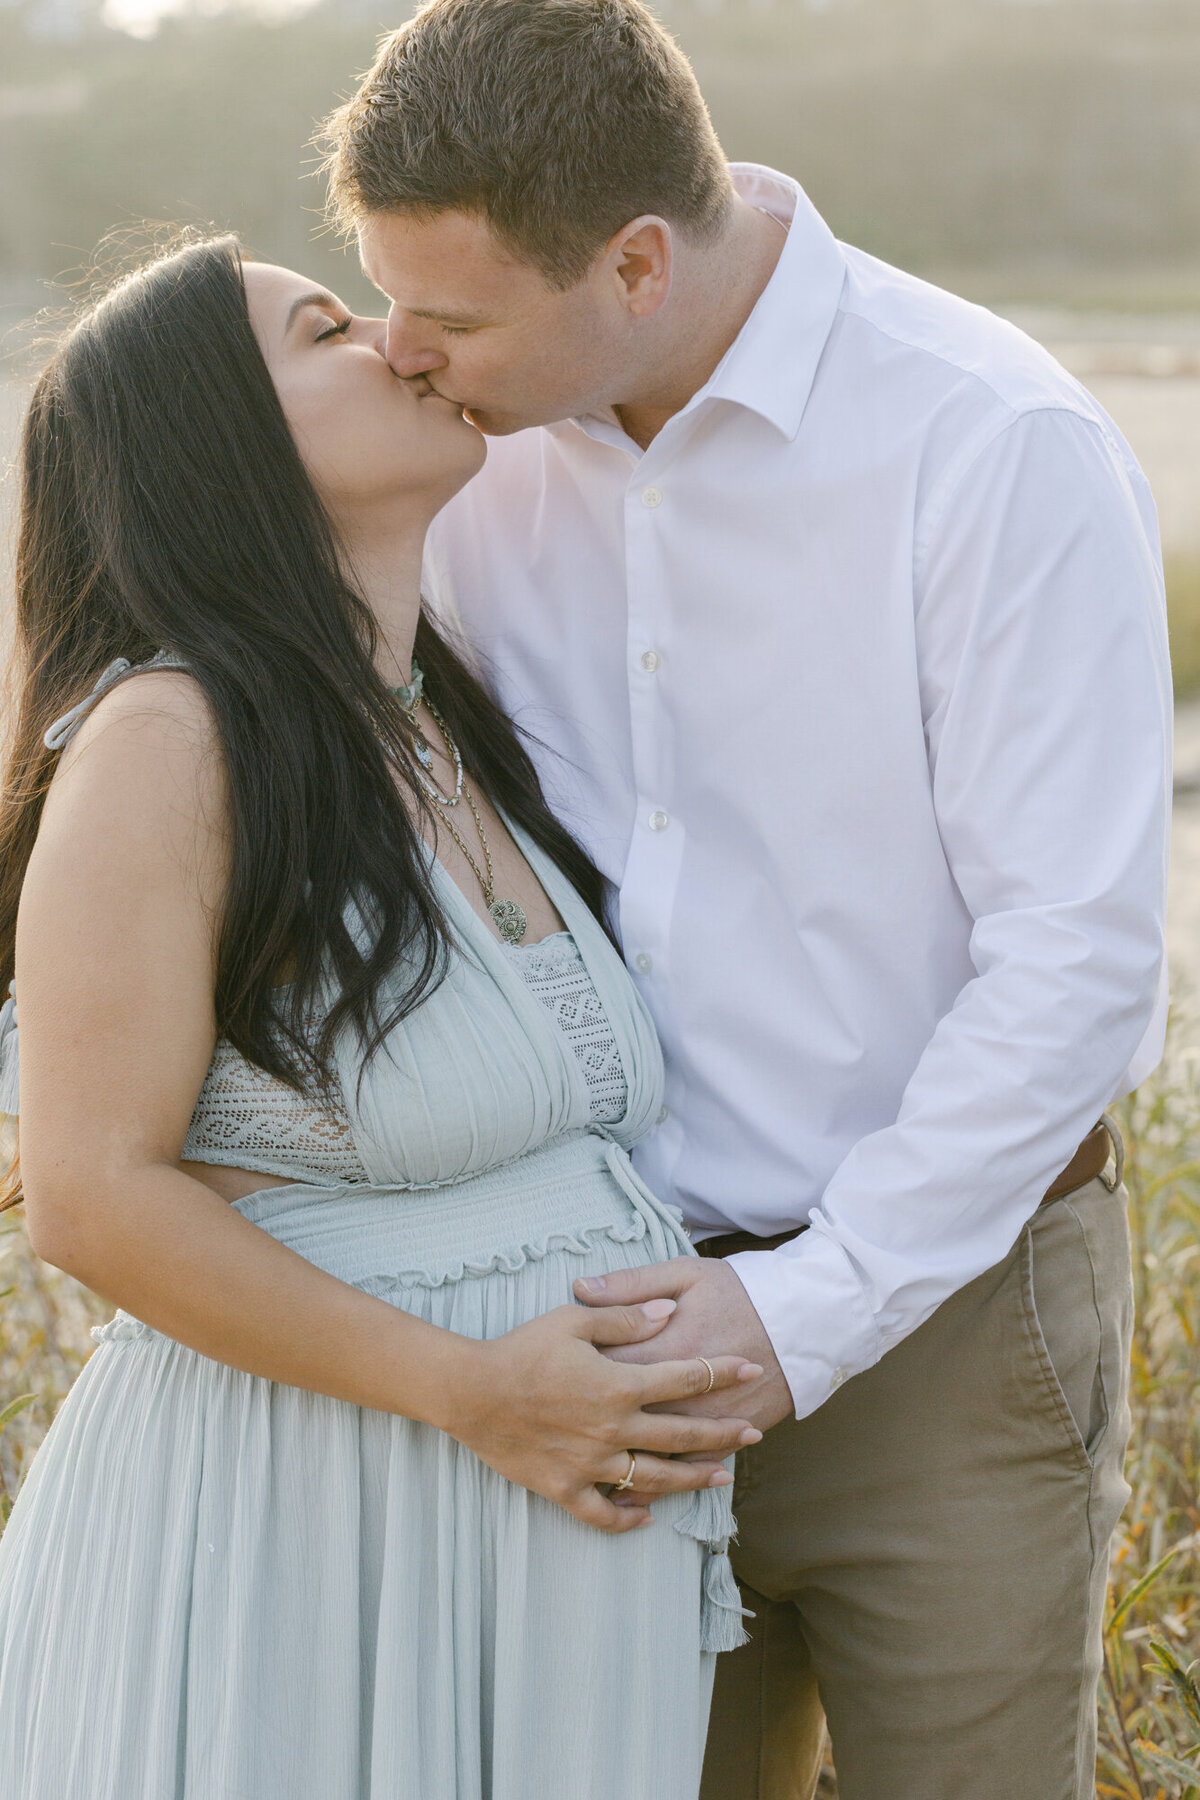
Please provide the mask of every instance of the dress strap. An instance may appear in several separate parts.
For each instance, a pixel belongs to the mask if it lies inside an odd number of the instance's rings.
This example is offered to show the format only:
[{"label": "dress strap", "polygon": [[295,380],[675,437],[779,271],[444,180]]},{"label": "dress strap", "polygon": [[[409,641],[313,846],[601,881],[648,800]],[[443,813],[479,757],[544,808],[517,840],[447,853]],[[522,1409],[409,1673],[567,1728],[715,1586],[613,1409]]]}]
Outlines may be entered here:
[{"label": "dress strap", "polygon": [[160,650],[146,662],[134,665],[125,657],[118,657],[104,669],[90,692],[84,699],[54,722],[44,735],[44,743],[50,750],[59,751],[65,748],[99,699],[128,676],[165,669],[186,669],[187,665],[179,656],[169,650]]},{"label": "dress strap", "polygon": [[8,996],[0,1010],[0,1114],[17,1115],[19,1111],[19,1060],[15,981],[10,983]]}]

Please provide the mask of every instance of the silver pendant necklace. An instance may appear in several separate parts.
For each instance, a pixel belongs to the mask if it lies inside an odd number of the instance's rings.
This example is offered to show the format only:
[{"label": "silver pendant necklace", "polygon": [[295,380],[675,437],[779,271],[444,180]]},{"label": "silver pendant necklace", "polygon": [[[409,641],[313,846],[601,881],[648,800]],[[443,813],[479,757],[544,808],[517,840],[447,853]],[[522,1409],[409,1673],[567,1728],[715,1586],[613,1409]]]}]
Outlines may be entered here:
[{"label": "silver pendant necklace", "polygon": [[[412,735],[414,755],[422,769],[428,774],[432,773],[434,762],[432,748],[420,728],[416,715],[423,697],[424,676],[416,662],[411,665],[411,683],[390,687],[389,691],[398,701],[407,718]],[[453,803],[457,803],[457,792]]]},{"label": "silver pendant necklace", "polygon": [[[479,883],[488,912],[502,940],[511,945],[522,943],[527,929],[527,915],[516,900],[496,898],[492,857],[482,818],[464,778],[464,766],[459,749],[443,717],[424,693],[424,677],[418,665],[413,661],[410,684],[389,689],[398,700],[411,729],[414,754],[423,774],[418,773],[418,780]],[[456,781],[453,795],[444,795],[431,778],[434,764],[432,748],[417,722],[417,711],[422,702],[432,717],[455,769]],[[484,871],[480,868],[449,813],[464,798],[477,831],[484,861]]]}]

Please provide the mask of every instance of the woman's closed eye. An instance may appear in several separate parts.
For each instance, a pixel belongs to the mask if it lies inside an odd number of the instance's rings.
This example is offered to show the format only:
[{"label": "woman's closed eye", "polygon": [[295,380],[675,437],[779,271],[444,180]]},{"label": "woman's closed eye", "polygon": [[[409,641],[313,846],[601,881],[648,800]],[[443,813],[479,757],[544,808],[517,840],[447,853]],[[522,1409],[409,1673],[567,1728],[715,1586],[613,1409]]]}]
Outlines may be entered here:
[{"label": "woman's closed eye", "polygon": [[348,315],[345,319],[336,325],[332,325],[319,333],[314,341],[318,343],[339,335],[343,336],[347,334],[352,323],[352,315]]}]

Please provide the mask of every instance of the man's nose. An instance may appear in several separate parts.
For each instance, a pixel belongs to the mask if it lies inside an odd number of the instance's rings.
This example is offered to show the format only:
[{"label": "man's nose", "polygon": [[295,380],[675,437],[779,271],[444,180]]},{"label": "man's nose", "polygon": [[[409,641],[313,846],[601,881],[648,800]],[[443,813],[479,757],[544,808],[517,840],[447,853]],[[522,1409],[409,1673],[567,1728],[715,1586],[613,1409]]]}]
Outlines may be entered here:
[{"label": "man's nose", "polygon": [[414,318],[393,305],[387,319],[386,344],[387,361],[397,376],[410,378],[447,366],[447,358],[434,340],[427,322]]},{"label": "man's nose", "polygon": [[350,335],[355,341],[372,346],[386,361],[387,351],[387,327],[386,320],[378,317],[356,317],[351,327]]},{"label": "man's nose", "polygon": [[362,319],[363,336],[372,349],[377,349],[381,356],[387,356],[387,319]]}]

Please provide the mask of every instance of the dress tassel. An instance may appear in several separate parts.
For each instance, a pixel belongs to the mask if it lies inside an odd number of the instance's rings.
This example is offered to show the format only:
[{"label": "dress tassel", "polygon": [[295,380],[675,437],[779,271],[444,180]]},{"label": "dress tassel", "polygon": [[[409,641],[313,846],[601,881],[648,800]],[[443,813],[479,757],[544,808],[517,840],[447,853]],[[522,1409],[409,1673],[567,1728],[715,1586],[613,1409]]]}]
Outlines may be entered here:
[{"label": "dress tassel", "polygon": [[703,1652],[720,1652],[736,1649],[750,1641],[741,1620],[755,1616],[742,1605],[740,1593],[728,1554],[730,1520],[721,1489],[704,1489],[693,1494],[685,1511],[675,1522],[674,1529],[682,1535],[697,1539],[706,1545],[702,1578],[700,1647]]}]

